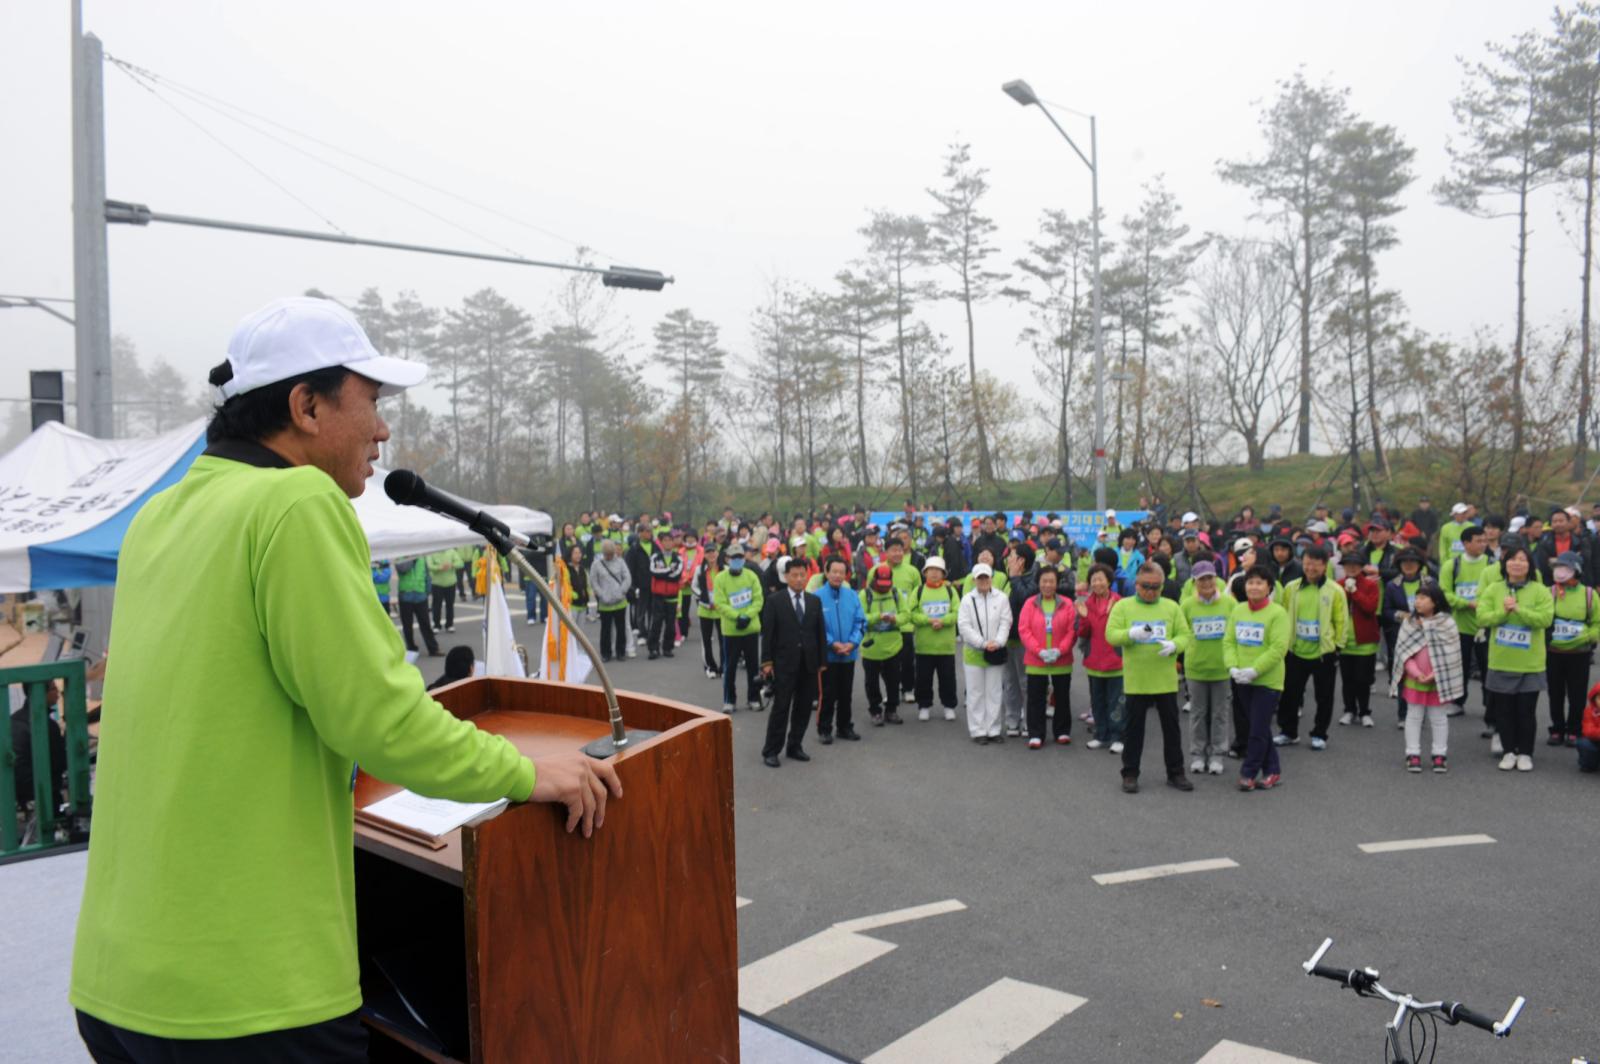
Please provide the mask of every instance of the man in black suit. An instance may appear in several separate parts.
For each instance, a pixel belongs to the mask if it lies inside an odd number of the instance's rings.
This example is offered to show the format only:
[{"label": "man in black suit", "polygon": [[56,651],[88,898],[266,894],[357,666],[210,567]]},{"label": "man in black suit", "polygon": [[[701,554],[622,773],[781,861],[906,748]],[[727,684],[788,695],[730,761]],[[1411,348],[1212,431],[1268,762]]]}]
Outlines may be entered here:
[{"label": "man in black suit", "polygon": [[825,665],[825,633],[820,599],[804,590],[809,568],[802,564],[789,565],[791,558],[783,557],[776,564],[782,569],[785,587],[765,598],[761,623],[761,656],[763,673],[774,683],[774,696],[762,758],[768,767],[779,767],[779,749],[784,749],[791,760],[810,761],[801,744],[809,721],[810,709],[818,694],[818,673]]}]

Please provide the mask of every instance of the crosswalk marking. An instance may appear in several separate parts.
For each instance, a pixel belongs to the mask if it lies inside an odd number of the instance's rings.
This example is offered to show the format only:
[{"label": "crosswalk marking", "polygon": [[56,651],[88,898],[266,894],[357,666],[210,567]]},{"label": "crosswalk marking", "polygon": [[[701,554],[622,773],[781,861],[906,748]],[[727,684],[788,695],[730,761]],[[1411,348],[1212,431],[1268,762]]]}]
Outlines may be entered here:
[{"label": "crosswalk marking", "polygon": [[1221,1041],[1195,1064],[1314,1064],[1308,1060],[1238,1043],[1228,1040]]},{"label": "crosswalk marking", "polygon": [[1239,866],[1230,858],[1218,858],[1154,866],[1094,875],[1092,880],[1100,885],[1110,885],[1147,880],[1182,874],[1234,868]]},{"label": "crosswalk marking", "polygon": [[845,921],[742,967],[739,974],[739,1007],[754,1015],[763,1015],[894,950],[895,944],[869,937],[858,932],[966,909],[964,904],[954,899]]},{"label": "crosswalk marking", "polygon": [[1082,997],[1004,977],[866,1058],[864,1064],[995,1064],[1064,1017],[1087,1002]]},{"label": "crosswalk marking", "polygon": [[1359,848],[1362,852],[1370,854],[1495,843],[1496,839],[1486,834],[1463,835],[1397,840],[1360,844]]},{"label": "crosswalk marking", "polygon": [[901,923],[909,922],[932,916],[965,910],[966,906],[957,899],[946,900],[854,919],[837,923],[834,926],[842,930],[854,932],[868,931]]},{"label": "crosswalk marking", "polygon": [[763,1015],[895,949],[893,944],[832,927],[741,968],[739,975],[739,1002],[742,1009],[755,1015]]}]

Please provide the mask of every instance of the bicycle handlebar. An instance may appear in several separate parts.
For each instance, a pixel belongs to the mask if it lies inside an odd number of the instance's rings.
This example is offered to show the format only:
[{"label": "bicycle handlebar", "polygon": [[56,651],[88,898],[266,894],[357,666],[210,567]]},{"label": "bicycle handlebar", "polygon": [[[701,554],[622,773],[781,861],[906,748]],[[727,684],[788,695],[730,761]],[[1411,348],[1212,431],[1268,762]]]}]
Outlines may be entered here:
[{"label": "bicycle handlebar", "polygon": [[[1332,939],[1328,937],[1302,967],[1307,974],[1329,979],[1365,995],[1374,992],[1391,1001],[1403,1001],[1414,1006],[1418,1005],[1408,997],[1399,999],[1379,985],[1379,973],[1372,969],[1342,969],[1322,964],[1321,960],[1332,946]],[[1449,1024],[1466,1023],[1499,1037],[1507,1037],[1526,1002],[1524,997],[1517,996],[1503,1019],[1498,1021],[1459,1002],[1440,1002],[1436,1008]]]}]

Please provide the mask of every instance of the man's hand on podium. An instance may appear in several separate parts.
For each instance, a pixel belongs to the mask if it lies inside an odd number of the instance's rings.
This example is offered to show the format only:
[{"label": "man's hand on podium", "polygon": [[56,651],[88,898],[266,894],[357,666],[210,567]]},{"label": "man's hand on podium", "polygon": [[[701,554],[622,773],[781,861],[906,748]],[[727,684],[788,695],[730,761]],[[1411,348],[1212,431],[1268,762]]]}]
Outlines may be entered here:
[{"label": "man's hand on podium", "polygon": [[584,837],[590,837],[594,829],[603,825],[608,795],[620,799],[624,793],[613,762],[594,759],[579,751],[538,758],[535,762],[536,782],[529,801],[565,804],[568,811],[566,830],[571,833],[581,822]]}]

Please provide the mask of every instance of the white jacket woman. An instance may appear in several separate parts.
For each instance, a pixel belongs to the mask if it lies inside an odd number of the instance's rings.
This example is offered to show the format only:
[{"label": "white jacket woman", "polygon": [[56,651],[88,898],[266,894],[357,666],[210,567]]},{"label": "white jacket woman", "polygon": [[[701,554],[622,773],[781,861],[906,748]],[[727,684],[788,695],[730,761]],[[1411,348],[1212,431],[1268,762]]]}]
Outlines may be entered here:
[{"label": "white jacket woman", "polygon": [[[973,589],[963,598],[958,614],[958,634],[962,640],[969,734],[979,744],[1002,743],[1001,720],[1006,645],[1013,622],[1008,596],[993,588],[993,572],[989,565],[980,563],[972,569]],[[986,660],[986,652],[997,659],[993,664]]]}]

